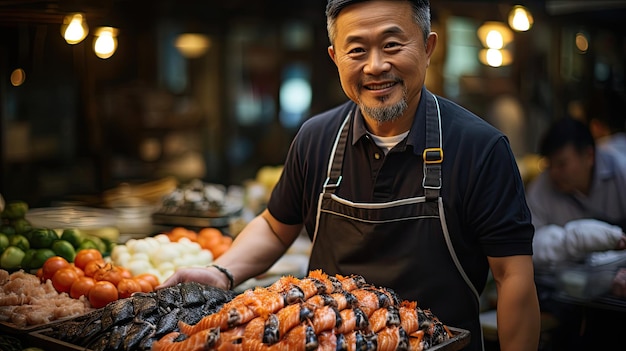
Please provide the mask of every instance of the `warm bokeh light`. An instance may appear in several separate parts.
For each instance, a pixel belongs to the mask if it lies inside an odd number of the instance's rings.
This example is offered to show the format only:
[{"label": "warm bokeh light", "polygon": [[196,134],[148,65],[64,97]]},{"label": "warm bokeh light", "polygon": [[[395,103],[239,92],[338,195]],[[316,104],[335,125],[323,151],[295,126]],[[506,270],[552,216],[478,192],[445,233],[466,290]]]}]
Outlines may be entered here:
[{"label": "warm bokeh light", "polygon": [[589,47],[589,42],[586,35],[580,32],[576,34],[575,40],[575,44],[577,48],[581,53],[585,53],[588,51]]},{"label": "warm bokeh light", "polygon": [[112,56],[115,52],[117,48],[117,29],[112,27],[101,27],[97,29],[95,34],[96,38],[94,40],[94,52],[99,58],[106,59]]},{"label": "warm bokeh light", "polygon": [[492,30],[487,33],[486,39],[487,47],[493,49],[499,49],[503,48],[504,44],[503,38],[501,33],[496,30]]},{"label": "warm bokeh light", "polygon": [[510,43],[513,39],[513,34],[507,25],[501,22],[493,21],[487,21],[480,26],[477,31],[477,35],[480,40],[482,44],[485,48],[496,49],[501,49]]},{"label": "warm bokeh light", "polygon": [[14,70],[13,70],[10,77],[11,84],[16,87],[20,86],[21,85],[25,82],[26,76],[25,72],[22,68],[18,68]]},{"label": "warm bokeh light", "polygon": [[520,31],[528,31],[532,27],[533,23],[533,18],[531,13],[524,7],[520,5],[515,5],[509,13],[508,21],[509,25],[513,30]]},{"label": "warm bokeh light", "polygon": [[512,55],[508,50],[504,49],[481,49],[479,56],[480,61],[484,64],[493,67],[497,67],[506,66],[512,63]]},{"label": "warm bokeh light", "polygon": [[77,44],[87,37],[89,31],[88,26],[86,22],[85,17],[82,13],[74,13],[68,15],[64,17],[63,23],[61,27],[61,32],[67,43],[72,44]]},{"label": "warm bokeh light", "polygon": [[207,36],[203,34],[193,33],[186,33],[178,36],[175,42],[175,46],[185,58],[197,58],[205,54],[210,46],[210,40]]}]

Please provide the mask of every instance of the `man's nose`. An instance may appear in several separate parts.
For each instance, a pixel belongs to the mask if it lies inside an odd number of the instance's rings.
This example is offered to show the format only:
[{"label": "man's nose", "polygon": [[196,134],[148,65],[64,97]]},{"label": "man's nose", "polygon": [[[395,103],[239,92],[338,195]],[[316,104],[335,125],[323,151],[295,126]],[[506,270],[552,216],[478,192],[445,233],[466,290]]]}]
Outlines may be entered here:
[{"label": "man's nose", "polygon": [[367,62],[364,68],[364,73],[371,75],[378,75],[391,69],[391,65],[388,61],[386,57],[382,52],[376,50],[372,50],[368,56]]}]

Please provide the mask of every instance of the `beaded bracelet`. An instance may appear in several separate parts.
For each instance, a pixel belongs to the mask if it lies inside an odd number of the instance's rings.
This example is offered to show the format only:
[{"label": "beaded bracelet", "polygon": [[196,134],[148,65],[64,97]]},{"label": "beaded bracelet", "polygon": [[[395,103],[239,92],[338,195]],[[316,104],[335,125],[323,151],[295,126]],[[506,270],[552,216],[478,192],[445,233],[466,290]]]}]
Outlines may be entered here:
[{"label": "beaded bracelet", "polygon": [[229,271],[225,268],[215,264],[212,264],[208,267],[213,267],[220,271],[222,273],[227,277],[229,282],[228,289],[229,290],[231,290],[233,288],[234,282],[234,278],[231,272]]}]

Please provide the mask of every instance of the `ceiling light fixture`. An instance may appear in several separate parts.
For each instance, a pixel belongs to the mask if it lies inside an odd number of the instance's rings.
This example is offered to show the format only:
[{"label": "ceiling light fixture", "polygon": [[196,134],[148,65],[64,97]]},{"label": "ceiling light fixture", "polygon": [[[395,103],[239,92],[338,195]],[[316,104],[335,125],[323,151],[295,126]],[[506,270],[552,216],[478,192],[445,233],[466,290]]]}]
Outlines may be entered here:
[{"label": "ceiling light fixture", "polygon": [[61,33],[67,43],[74,45],[79,43],[87,37],[89,30],[85,17],[83,13],[72,13],[65,16],[63,22],[61,26]]}]

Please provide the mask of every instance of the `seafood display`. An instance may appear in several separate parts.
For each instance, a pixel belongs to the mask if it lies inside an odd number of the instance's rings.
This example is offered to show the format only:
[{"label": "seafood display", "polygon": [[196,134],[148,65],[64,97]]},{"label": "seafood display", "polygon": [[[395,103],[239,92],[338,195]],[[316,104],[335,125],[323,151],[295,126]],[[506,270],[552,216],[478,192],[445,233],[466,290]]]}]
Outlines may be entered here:
[{"label": "seafood display", "polygon": [[195,324],[206,316],[212,315],[219,310],[226,302],[230,301],[235,297],[236,293],[195,283],[182,283],[175,286],[157,290],[149,293],[137,293],[129,297],[112,302],[106,306],[75,318],[52,325],[50,329],[41,332],[45,336],[94,351],[115,350],[150,350],[153,342],[172,332],[179,330],[178,323]]},{"label": "seafood display", "polygon": [[226,350],[249,351],[275,350],[280,351],[351,350],[377,351],[392,350],[425,350],[449,340],[453,335],[452,331],[429,310],[422,310],[415,301],[402,300],[390,289],[373,286],[360,276],[330,276],[317,269],[301,279],[290,276],[284,276],[270,286],[248,289],[223,305],[221,309],[200,319],[196,324],[178,320],[178,330],[171,331],[152,343],[152,351],[203,350],[222,351]]},{"label": "seafood display", "polygon": [[0,269],[0,322],[17,329],[25,329],[32,328],[56,321],[78,316],[93,310],[87,300],[83,296],[79,299],[73,299],[66,293],[57,293],[50,280],[43,284],[36,276],[20,270],[12,273]]}]

